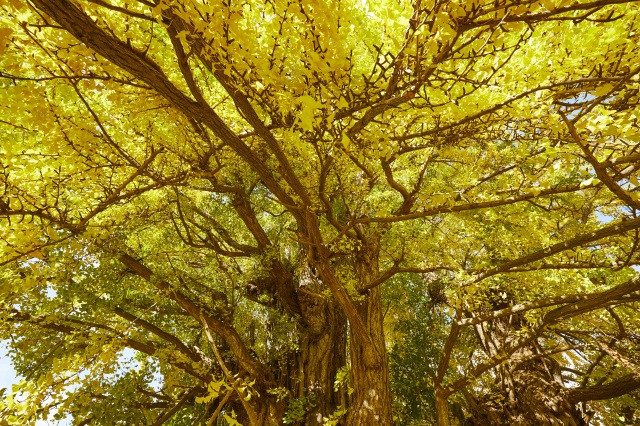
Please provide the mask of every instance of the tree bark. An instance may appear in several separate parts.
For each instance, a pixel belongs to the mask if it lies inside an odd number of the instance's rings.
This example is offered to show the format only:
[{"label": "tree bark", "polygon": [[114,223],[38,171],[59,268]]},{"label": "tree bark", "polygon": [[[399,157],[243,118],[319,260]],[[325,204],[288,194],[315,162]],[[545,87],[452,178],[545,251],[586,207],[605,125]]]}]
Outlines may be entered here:
[{"label": "tree bark", "polygon": [[[370,289],[363,300],[357,304],[358,314],[364,323],[370,337],[372,345],[362,341],[356,333],[350,333],[351,383],[353,391],[350,397],[350,403],[347,420],[347,425],[392,425],[392,416],[390,386],[388,374],[388,363],[383,324],[383,313],[380,286]],[[355,269],[358,277],[359,290],[365,288],[377,278],[378,268],[377,249],[361,250],[357,257]],[[375,351],[374,355],[366,353],[371,347]],[[377,362],[370,362],[373,357]]]},{"label": "tree bark", "polygon": [[[498,402],[493,398],[482,398],[477,407],[470,424],[476,426],[486,426],[500,424],[509,424],[521,426],[534,424],[545,425],[552,425],[559,424],[573,426],[585,424],[579,413],[570,402],[564,387],[552,380],[546,371],[541,371],[533,366],[529,366],[519,371],[512,371],[513,396],[512,401]],[[508,394],[504,391],[501,395],[506,399]]]},{"label": "tree bark", "polygon": [[636,374],[628,374],[615,380],[614,380],[607,384],[573,388],[568,391],[568,398],[571,403],[575,403],[587,401],[602,400],[618,397],[634,391],[640,388],[640,375]]},{"label": "tree bark", "polygon": [[297,370],[290,384],[293,395],[297,398],[306,397],[310,399],[310,403],[303,424],[308,425],[322,425],[326,419],[341,405],[345,404],[339,393],[334,391],[334,386],[338,370],[346,364],[346,336],[347,322],[344,314],[339,306],[333,298],[322,294],[323,285],[315,276],[311,268],[307,267],[302,273],[298,295],[304,328],[300,335],[299,348],[293,368]]},{"label": "tree bark", "polygon": [[[550,356],[544,355],[534,339],[530,344],[520,349],[512,355],[510,360],[496,369],[496,383],[495,390],[479,397],[470,424],[480,426],[500,424],[525,425],[535,424],[546,425],[559,424],[573,426],[585,424],[579,412],[570,401],[560,373],[559,364]],[[500,352],[499,348],[507,346],[516,338],[517,332],[525,322],[520,314],[512,317],[500,319],[491,322],[488,328],[477,327],[478,336],[489,355],[495,356]]]},{"label": "tree bark", "polygon": [[449,417],[449,410],[447,398],[444,394],[443,390],[441,386],[437,386],[435,389],[435,402],[436,416],[437,426],[450,426]]},{"label": "tree bark", "polygon": [[[334,390],[337,371],[346,364],[346,318],[338,306],[331,299],[318,301],[318,315],[313,318],[315,325],[310,327],[307,333],[302,336],[300,344],[299,367],[300,383],[304,386],[300,395],[307,394],[312,400],[313,406],[308,412],[304,420],[304,425],[322,425],[326,419],[343,403],[338,392]],[[305,303],[305,309],[309,309],[309,304]],[[322,321],[322,328],[318,327]]]}]

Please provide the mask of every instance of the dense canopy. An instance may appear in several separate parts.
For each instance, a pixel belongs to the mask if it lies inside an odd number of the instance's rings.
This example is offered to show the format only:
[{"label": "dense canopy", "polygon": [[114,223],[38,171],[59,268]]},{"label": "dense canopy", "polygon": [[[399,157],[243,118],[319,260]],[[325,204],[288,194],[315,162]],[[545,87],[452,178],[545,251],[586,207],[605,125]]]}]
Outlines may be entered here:
[{"label": "dense canopy", "polygon": [[37,419],[66,419],[76,425],[147,424],[154,425],[385,424],[631,424],[640,420],[640,277],[634,267],[640,263],[640,6],[631,0],[0,0],[0,331],[21,381],[0,394],[0,424],[34,424]]}]

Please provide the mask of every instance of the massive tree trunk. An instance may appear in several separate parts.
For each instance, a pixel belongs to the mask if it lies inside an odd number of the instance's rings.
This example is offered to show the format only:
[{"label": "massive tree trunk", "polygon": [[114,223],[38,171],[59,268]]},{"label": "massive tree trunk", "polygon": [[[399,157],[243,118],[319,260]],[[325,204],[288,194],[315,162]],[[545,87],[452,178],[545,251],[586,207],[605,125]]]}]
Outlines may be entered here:
[{"label": "massive tree trunk", "polygon": [[443,394],[443,390],[441,386],[437,386],[434,391],[435,391],[435,402],[436,418],[437,426],[449,426],[449,407],[447,397]]},{"label": "massive tree trunk", "polygon": [[[512,355],[510,360],[496,369],[496,382],[494,391],[481,396],[473,405],[475,409],[470,423],[478,426],[502,424],[523,425],[537,424],[544,425],[559,424],[573,426],[586,424],[579,413],[571,402],[563,381],[558,363],[539,348],[538,343],[534,339],[531,344],[524,347]],[[488,328],[477,326],[476,330],[483,346],[490,356],[497,356],[501,349],[517,338],[517,332],[524,324],[523,318],[517,314],[509,318],[492,321]]]},{"label": "massive tree trunk", "polygon": [[[490,397],[481,398],[477,405],[470,424],[479,426],[504,424],[523,425],[537,424],[542,425],[553,425],[558,424],[574,426],[586,424],[569,399],[565,388],[556,381],[548,371],[543,371],[539,369],[544,362],[536,362],[537,366],[529,365],[518,370],[509,372],[513,388],[502,392],[493,393]],[[496,400],[496,394],[509,399],[505,401]]]},{"label": "massive tree trunk", "polygon": [[338,369],[345,365],[346,357],[346,318],[340,309],[331,298],[323,297],[315,293],[307,293],[302,289],[300,296],[304,317],[308,325],[300,340],[300,349],[298,359],[297,379],[299,383],[297,397],[308,396],[312,403],[305,417],[304,425],[321,425],[340,405],[344,404],[339,395],[334,389]]},{"label": "massive tree trunk", "polygon": [[270,361],[277,385],[261,390],[261,397],[254,402],[264,424],[282,424],[284,417],[296,424],[319,425],[340,407],[346,405],[344,393],[335,392],[334,387],[338,370],[346,365],[347,322],[343,311],[331,296],[322,292],[326,288],[311,266],[303,265],[299,276],[295,275],[292,269],[275,260],[270,266],[269,274],[252,281],[250,285],[251,299],[264,304],[285,314],[292,316],[296,320],[295,331],[297,349],[278,356]]},{"label": "massive tree trunk", "polygon": [[298,350],[278,359],[275,368],[278,385],[287,390],[288,398],[268,393],[270,389],[259,389],[260,396],[252,398],[250,404],[255,412],[256,421],[252,422],[249,413],[240,401],[235,401],[233,408],[238,413],[241,424],[274,425],[281,425],[288,410],[295,411],[295,401],[301,405],[300,417],[294,416],[289,418],[297,425],[307,425],[311,426],[322,425],[326,419],[340,407],[345,405],[344,395],[334,390],[337,372],[346,362],[346,319],[338,306],[329,299],[314,294],[301,296],[301,306],[306,317],[310,322],[309,326],[299,331]]},{"label": "massive tree trunk", "polygon": [[[347,421],[347,425],[391,425],[392,419],[390,386],[388,374],[388,364],[383,325],[383,313],[380,287],[368,290],[363,300],[357,303],[358,312],[369,334],[372,345],[368,346],[356,333],[350,333],[351,385],[353,389],[350,399]],[[358,290],[366,288],[378,275],[378,257],[377,249],[361,250],[358,256],[355,268],[358,280]],[[372,346],[375,352],[376,362],[371,362],[371,355],[365,352]]]},{"label": "massive tree trunk", "polygon": [[340,406],[346,403],[334,389],[337,371],[346,364],[346,336],[347,322],[344,314],[333,298],[322,293],[324,287],[311,268],[307,266],[301,275],[298,295],[303,323],[298,343],[299,347],[291,367],[293,371],[286,375],[289,377],[287,386],[295,399],[307,398],[309,402],[306,406],[306,414],[303,421],[304,425],[320,425]]}]

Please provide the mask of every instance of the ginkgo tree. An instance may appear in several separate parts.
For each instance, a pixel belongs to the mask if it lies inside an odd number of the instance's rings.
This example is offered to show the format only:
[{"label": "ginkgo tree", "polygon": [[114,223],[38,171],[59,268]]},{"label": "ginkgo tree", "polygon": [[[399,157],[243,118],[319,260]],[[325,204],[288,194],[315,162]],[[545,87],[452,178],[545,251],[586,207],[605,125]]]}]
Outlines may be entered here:
[{"label": "ginkgo tree", "polygon": [[[627,396],[640,388],[640,279],[633,268],[639,262],[640,76],[640,7],[632,0],[467,1],[419,0],[350,1],[82,0],[1,0],[0,15],[0,294],[1,336],[10,344],[13,363],[23,379],[3,395],[0,417],[9,424],[30,424],[41,418],[72,418],[75,424],[390,424],[394,422],[492,424],[586,424],[592,419],[633,422],[637,401]],[[417,404],[407,388],[427,397]]]}]

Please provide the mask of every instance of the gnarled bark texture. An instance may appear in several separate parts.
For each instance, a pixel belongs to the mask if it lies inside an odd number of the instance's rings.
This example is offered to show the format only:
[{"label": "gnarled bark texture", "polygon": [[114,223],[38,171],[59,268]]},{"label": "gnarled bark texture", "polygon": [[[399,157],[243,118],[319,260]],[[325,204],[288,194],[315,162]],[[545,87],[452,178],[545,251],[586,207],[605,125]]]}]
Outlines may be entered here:
[{"label": "gnarled bark texture", "polygon": [[[347,424],[352,425],[388,425],[392,423],[391,400],[388,373],[388,363],[383,325],[383,313],[380,288],[376,287],[367,292],[366,297],[357,304],[358,314],[363,321],[371,339],[371,344],[367,345],[356,333],[350,333],[351,381],[353,392],[351,396]],[[363,250],[356,261],[356,271],[359,282],[359,289],[366,288],[377,277],[378,267],[377,251],[374,249],[369,251]],[[373,355],[366,352],[370,350],[376,351]]]},{"label": "gnarled bark texture", "polygon": [[298,397],[306,395],[312,399],[313,407],[306,413],[304,425],[321,425],[339,406],[344,404],[339,393],[334,390],[334,386],[338,369],[344,366],[346,361],[346,333],[347,325],[346,318],[343,313],[332,298],[321,295],[319,285],[313,285],[314,281],[309,275],[311,271],[307,269],[306,273],[301,282],[307,284],[300,288],[299,295],[303,318],[307,326],[299,342],[300,348],[297,360],[296,380],[299,382]]}]

